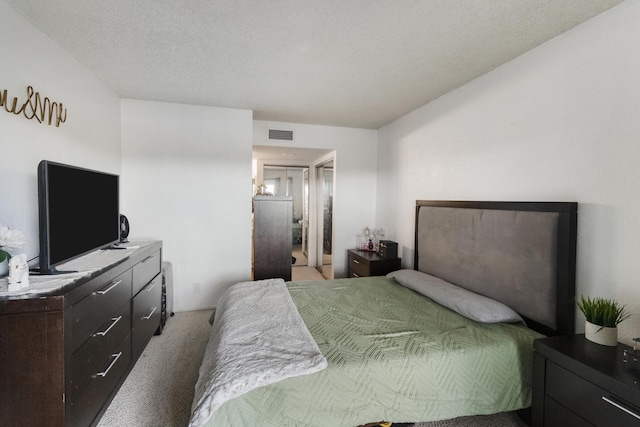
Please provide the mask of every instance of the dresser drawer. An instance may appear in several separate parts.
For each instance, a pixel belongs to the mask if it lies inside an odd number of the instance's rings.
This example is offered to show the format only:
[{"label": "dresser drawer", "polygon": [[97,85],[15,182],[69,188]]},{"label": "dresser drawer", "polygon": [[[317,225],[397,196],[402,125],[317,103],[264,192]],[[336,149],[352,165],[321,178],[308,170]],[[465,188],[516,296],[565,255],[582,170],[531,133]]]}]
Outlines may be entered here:
[{"label": "dresser drawer", "polygon": [[133,300],[132,321],[132,347],[133,355],[137,355],[145,346],[160,325],[162,286],[160,273],[136,295]]},{"label": "dresser drawer", "polygon": [[71,361],[72,377],[71,381],[75,388],[83,389],[88,381],[100,366],[96,366],[96,359],[98,364],[107,356],[118,352],[116,350],[131,331],[131,305],[127,303],[95,332],[96,333],[83,344],[72,356]]},{"label": "dresser drawer", "polygon": [[161,270],[161,255],[160,251],[156,251],[137,264],[133,268],[133,295],[135,295],[157,275]]},{"label": "dresser drawer", "polygon": [[[552,362],[548,362],[546,374],[546,395],[574,413],[596,425],[606,427],[614,425],[618,427],[638,426],[640,422],[640,409],[629,403],[625,402],[606,391],[570,371],[559,366]],[[635,413],[638,417],[631,415]]]},{"label": "dresser drawer", "polygon": [[112,318],[114,314],[127,302],[131,299],[132,293],[132,280],[131,271],[127,271],[106,284],[101,288],[79,301],[76,305],[72,307],[72,349],[75,350],[98,330],[102,324]]},{"label": "dresser drawer", "polygon": [[126,372],[131,362],[131,342],[130,337],[128,333],[121,342],[104,352],[83,363],[72,362],[72,369],[75,380],[71,387],[70,419],[67,425],[78,426],[90,425],[104,404],[110,393]]}]

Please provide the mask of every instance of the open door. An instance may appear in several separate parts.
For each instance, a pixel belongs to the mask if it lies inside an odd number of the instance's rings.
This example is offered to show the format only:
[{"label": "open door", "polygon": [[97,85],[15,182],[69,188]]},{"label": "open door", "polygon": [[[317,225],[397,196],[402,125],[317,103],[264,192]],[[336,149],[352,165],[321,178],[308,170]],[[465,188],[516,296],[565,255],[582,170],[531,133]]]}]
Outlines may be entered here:
[{"label": "open door", "polygon": [[334,178],[334,165],[333,160],[316,166],[316,183],[318,228],[317,240],[318,244],[317,251],[317,261],[316,265],[318,270],[326,279],[333,279],[333,200]]},{"label": "open door", "polygon": [[302,231],[302,235],[301,250],[303,255],[308,259],[309,255],[308,246],[309,238],[308,234],[309,228],[309,170],[310,169],[306,168],[303,173],[303,208]]}]

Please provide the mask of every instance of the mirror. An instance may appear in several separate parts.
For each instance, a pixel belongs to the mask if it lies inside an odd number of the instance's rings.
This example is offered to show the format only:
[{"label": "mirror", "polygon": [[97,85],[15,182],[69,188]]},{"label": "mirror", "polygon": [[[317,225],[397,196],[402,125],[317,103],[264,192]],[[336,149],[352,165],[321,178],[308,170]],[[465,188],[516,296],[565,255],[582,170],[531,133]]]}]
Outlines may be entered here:
[{"label": "mirror", "polygon": [[317,268],[326,279],[333,279],[333,199],[334,177],[333,161],[317,166],[317,199],[323,202],[318,204],[318,216],[320,225],[318,228],[318,244],[319,242]]},{"label": "mirror", "polygon": [[302,236],[302,242],[301,249],[304,256],[308,259],[309,256],[307,247],[309,240],[308,232],[309,228],[309,169],[305,168],[303,175],[304,186],[303,193],[303,213]]},{"label": "mirror", "polygon": [[308,168],[302,167],[276,166],[267,166],[265,165],[263,169],[263,182],[266,187],[266,193],[276,196],[291,196],[293,200],[292,207],[292,256],[293,266],[304,266],[308,265],[308,255],[306,249],[305,231],[308,224]]}]

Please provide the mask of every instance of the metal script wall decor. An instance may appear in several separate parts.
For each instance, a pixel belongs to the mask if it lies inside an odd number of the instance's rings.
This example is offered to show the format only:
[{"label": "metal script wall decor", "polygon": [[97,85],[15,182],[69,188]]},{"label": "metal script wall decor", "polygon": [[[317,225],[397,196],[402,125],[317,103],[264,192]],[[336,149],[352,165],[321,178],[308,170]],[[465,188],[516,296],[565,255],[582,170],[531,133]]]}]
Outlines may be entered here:
[{"label": "metal script wall decor", "polygon": [[22,114],[28,119],[36,119],[40,124],[48,118],[48,125],[51,125],[55,118],[55,126],[59,127],[60,123],[65,123],[67,116],[67,110],[62,103],[52,102],[47,97],[41,98],[39,92],[35,92],[32,86],[28,86],[27,91],[27,100],[18,108],[18,98],[14,97],[10,105],[6,89],[0,92],[0,108],[4,106],[6,112],[18,115]]}]

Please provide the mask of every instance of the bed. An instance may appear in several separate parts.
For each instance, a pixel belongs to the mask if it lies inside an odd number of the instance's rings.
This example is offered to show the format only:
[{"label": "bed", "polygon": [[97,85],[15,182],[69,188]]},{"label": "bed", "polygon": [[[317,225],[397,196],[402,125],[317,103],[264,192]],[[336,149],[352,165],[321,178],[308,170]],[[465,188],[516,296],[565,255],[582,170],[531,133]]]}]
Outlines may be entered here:
[{"label": "bed", "polygon": [[440,420],[469,415],[487,414],[524,409],[531,403],[531,361],[534,338],[574,332],[574,294],[577,203],[416,201],[414,269],[394,272],[388,276],[315,282],[285,282],[276,279],[236,284],[220,300],[195,391],[190,426],[357,426],[376,421],[412,422]]}]

